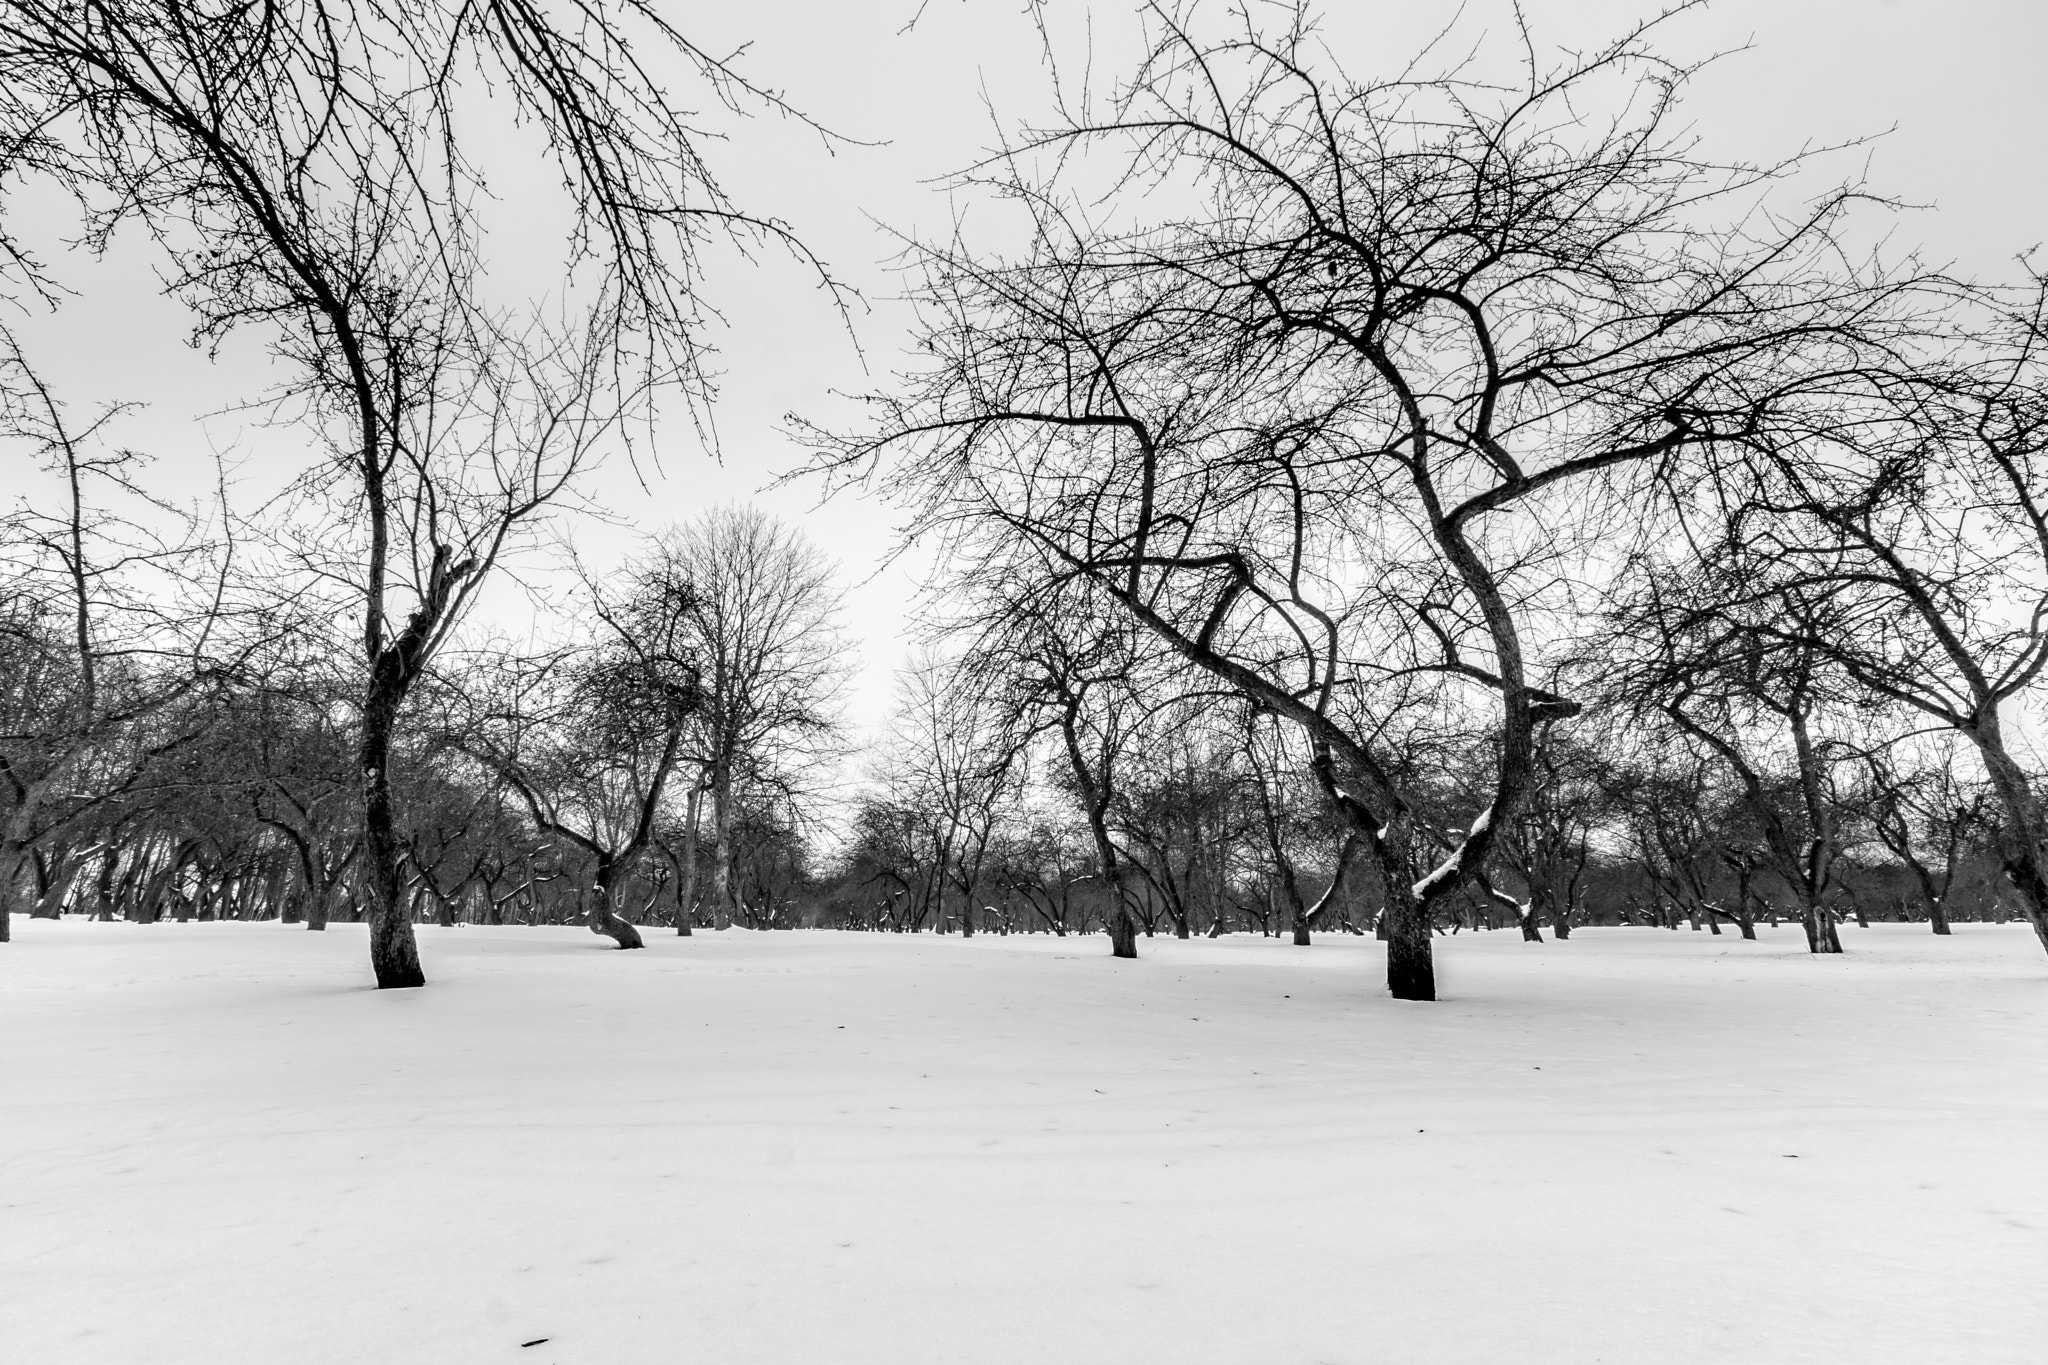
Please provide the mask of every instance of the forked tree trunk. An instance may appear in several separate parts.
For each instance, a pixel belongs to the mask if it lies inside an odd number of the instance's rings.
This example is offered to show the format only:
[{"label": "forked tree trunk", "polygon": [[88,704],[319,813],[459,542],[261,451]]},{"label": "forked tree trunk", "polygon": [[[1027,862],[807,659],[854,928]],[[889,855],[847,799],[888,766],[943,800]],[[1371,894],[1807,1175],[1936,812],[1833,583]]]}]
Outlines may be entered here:
[{"label": "forked tree trunk", "polygon": [[1834,915],[1824,906],[1810,899],[1803,908],[1802,922],[1810,952],[1817,954],[1839,954],[1844,951],[1839,936]]},{"label": "forked tree trunk", "polygon": [[1555,938],[1560,941],[1568,941],[1572,928],[1572,912],[1571,895],[1568,888],[1564,895],[1559,895],[1553,882],[1549,897],[1550,903],[1550,920]]}]

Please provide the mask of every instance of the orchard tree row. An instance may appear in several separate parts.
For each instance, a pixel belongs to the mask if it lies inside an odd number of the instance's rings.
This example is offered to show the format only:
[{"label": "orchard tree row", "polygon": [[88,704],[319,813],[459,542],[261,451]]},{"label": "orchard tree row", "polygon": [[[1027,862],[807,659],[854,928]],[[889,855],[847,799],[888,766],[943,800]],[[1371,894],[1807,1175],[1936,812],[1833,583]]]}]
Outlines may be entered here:
[{"label": "orchard tree row", "polygon": [[[8,513],[0,588],[0,929],[8,912],[361,917],[380,986],[421,985],[415,921],[576,920],[630,948],[647,922],[1104,932],[1120,956],[1144,933],[1349,928],[1381,937],[1394,996],[1434,999],[1433,939],[1479,922],[1567,935],[1573,922],[1798,923],[1814,953],[1841,952],[1844,918],[2022,914],[2048,950],[2048,805],[2029,748],[2048,640],[2048,278],[2023,256],[2006,280],[1978,281],[1899,249],[1894,208],[1816,152],[1756,165],[1707,154],[1682,109],[1693,67],[1664,50],[1679,8],[1598,48],[1549,57],[1540,36],[1354,76],[1303,5],[1143,4],[1148,48],[1124,69],[1053,70],[1049,111],[955,180],[974,226],[903,245],[917,322],[902,364],[862,405],[789,420],[819,482],[890,498],[935,570],[924,618],[935,648],[907,673],[894,733],[834,792],[844,652],[829,573],[799,535],[744,511],[711,514],[651,540],[620,569],[567,563],[559,639],[493,642],[477,605],[590,473],[709,409],[700,273],[712,249],[786,249],[836,302],[843,291],[787,229],[724,196],[674,78],[728,113],[804,118],[638,0],[444,7],[410,0],[296,0],[270,5],[18,0],[0,16],[0,186],[65,195],[86,253],[144,240],[201,345],[260,342],[277,383],[250,402],[317,452],[262,509],[174,504],[107,435],[113,412],[74,413],[15,341],[0,356],[6,435],[41,464],[41,483]],[[0,229],[7,290],[60,309],[66,289],[18,231]],[[564,225],[554,270],[505,255],[504,218]],[[483,169],[512,151],[560,173],[500,200]]]},{"label": "orchard tree row", "polygon": [[[1115,793],[1065,717],[1117,676],[1164,669],[1168,689],[1284,729],[1351,850],[1376,873],[1392,994],[1434,999],[1433,929],[1459,901],[1496,896],[1526,828],[1565,798],[1559,779],[1589,729],[1619,731],[1647,777],[1683,788],[1703,763],[1756,822],[1760,867],[1786,889],[1816,953],[1841,949],[1829,898],[1842,870],[1837,761],[1853,750],[1898,773],[1901,744],[1967,749],[2004,879],[2048,950],[2048,808],[2017,728],[2048,660],[2048,278],[2025,261],[2007,284],[1964,279],[1890,247],[1887,208],[1858,183],[1826,186],[1812,157],[1756,166],[1708,156],[1680,109],[1692,70],[1657,46],[1667,15],[1596,49],[1549,58],[1532,34],[1501,62],[1427,55],[1378,81],[1348,75],[1304,7],[1153,6],[1151,52],[1104,87],[1077,70],[1054,114],[960,178],[1000,224],[907,246],[923,323],[905,370],[870,396],[866,424],[804,427],[827,474],[887,491],[913,512],[912,534],[945,547],[952,597],[981,660],[1066,741],[1107,882],[1128,894],[1101,820]],[[1452,772],[1471,775],[1457,820],[1444,819]],[[1483,763],[1443,763],[1448,736]]]}]

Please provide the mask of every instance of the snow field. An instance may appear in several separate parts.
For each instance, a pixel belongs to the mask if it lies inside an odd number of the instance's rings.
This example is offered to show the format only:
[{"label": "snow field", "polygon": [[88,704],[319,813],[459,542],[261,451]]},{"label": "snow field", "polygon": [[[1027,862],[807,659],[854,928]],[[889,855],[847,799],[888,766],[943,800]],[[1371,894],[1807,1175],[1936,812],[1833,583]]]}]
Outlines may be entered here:
[{"label": "snow field", "polygon": [[1595,929],[1537,947],[1507,932],[1437,940],[1443,1002],[1418,1006],[1384,997],[1378,948],[1362,939],[1141,941],[1139,962],[1112,961],[1102,938],[942,938],[823,933],[651,935],[647,951],[620,954],[580,929],[422,929],[426,991],[370,991],[361,928],[225,924],[139,926],[17,920],[0,978],[0,1361],[233,1365],[724,1362],[1006,1365],[1462,1362],[2040,1362],[2048,1321],[2048,968],[2024,926],[1844,928],[1848,955],[1813,959],[1792,926],[1756,942],[1647,929]]}]

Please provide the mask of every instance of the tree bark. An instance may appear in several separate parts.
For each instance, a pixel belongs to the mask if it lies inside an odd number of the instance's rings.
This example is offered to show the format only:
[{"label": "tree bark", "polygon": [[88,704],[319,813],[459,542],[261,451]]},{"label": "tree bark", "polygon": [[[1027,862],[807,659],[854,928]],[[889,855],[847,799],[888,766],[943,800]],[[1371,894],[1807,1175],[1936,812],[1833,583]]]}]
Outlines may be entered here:
[{"label": "tree bark", "polygon": [[1079,740],[1079,697],[1068,696],[1062,715],[1061,728],[1071,767],[1082,796],[1108,902],[1105,907],[1105,928],[1110,938],[1113,958],[1136,959],[1136,921],[1130,910],[1117,854],[1107,831],[1106,813],[1110,802],[1112,777],[1107,764],[1099,779],[1089,766]]},{"label": "tree bark", "polygon": [[620,950],[644,948],[644,942],[636,927],[617,913],[615,903],[615,888],[624,867],[609,856],[598,855],[598,867],[591,891],[593,896],[587,917],[587,925],[594,934],[612,939]]},{"label": "tree bark", "polygon": [[1431,934],[1432,912],[1415,893],[1409,863],[1397,829],[1366,831],[1383,884],[1385,905],[1380,918],[1380,929],[1387,946],[1387,982],[1390,995],[1400,1000],[1431,1001],[1436,999]]},{"label": "tree bark", "polygon": [[1568,941],[1572,928],[1572,894],[1569,887],[1563,895],[1559,894],[1554,880],[1549,891],[1550,909],[1550,919],[1555,939],[1562,941]]},{"label": "tree bark", "polygon": [[2044,869],[2042,858],[2043,839],[2048,837],[2048,819],[2027,775],[2006,751],[1995,712],[1990,720],[1967,732],[1981,754],[1991,785],[2008,813],[2001,830],[1999,855],[2004,875],[2019,896],[2023,910],[2044,950],[2048,952],[2048,869]]},{"label": "tree bark", "polygon": [[1389,993],[1397,1000],[1432,1001],[1436,999],[1431,938],[1430,917],[1412,895],[1391,895],[1385,916],[1387,949],[1387,977]]},{"label": "tree bark", "polygon": [[1825,906],[1809,898],[1803,908],[1802,922],[1810,952],[1817,954],[1839,954],[1843,952],[1834,915]]},{"label": "tree bark", "polygon": [[12,838],[0,837],[0,944],[11,941],[10,920],[15,913],[29,914],[33,907],[23,903],[20,888],[20,866],[25,851],[19,842]]},{"label": "tree bark", "polygon": [[712,777],[714,859],[712,897],[716,928],[736,922],[738,909],[732,886],[732,783],[729,763],[721,759],[714,767]]},{"label": "tree bark", "polygon": [[402,849],[396,827],[393,797],[388,775],[393,723],[404,693],[385,679],[386,668],[375,670],[365,708],[363,734],[359,752],[364,798],[364,867],[358,881],[369,930],[370,957],[377,989],[414,988],[425,984],[412,923],[406,907],[401,868]]}]

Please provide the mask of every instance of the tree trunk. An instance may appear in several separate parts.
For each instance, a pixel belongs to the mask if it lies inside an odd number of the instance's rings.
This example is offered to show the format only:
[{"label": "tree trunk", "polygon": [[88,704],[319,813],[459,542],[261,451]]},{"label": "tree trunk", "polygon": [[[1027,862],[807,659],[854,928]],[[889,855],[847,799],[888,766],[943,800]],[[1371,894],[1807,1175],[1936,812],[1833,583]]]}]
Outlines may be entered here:
[{"label": "tree trunk", "polygon": [[10,919],[16,913],[29,914],[33,907],[25,903],[21,894],[19,872],[24,850],[19,842],[11,838],[0,838],[0,944],[11,941]]},{"label": "tree trunk", "polygon": [[609,857],[600,856],[594,884],[591,889],[593,897],[587,916],[588,927],[594,934],[611,938],[619,949],[638,949],[645,946],[636,927],[616,913],[614,885],[623,869]]},{"label": "tree trunk", "polygon": [[119,849],[110,838],[106,845],[101,849],[95,885],[96,908],[94,918],[101,922],[110,922],[114,917],[116,875],[120,856]]},{"label": "tree trunk", "polygon": [[1136,922],[1130,911],[1116,852],[1107,830],[1106,814],[1110,801],[1110,774],[1106,761],[1100,781],[1087,764],[1078,731],[1079,699],[1070,698],[1063,714],[1062,731],[1070,764],[1081,793],[1108,901],[1105,910],[1105,926],[1111,941],[1113,957],[1136,959]]},{"label": "tree trunk", "polygon": [[1137,959],[1136,938],[1137,928],[1134,916],[1119,896],[1106,919],[1105,927],[1111,941],[1112,956],[1116,958]]},{"label": "tree trunk", "polygon": [[1946,906],[1941,898],[1937,897],[1929,901],[1929,918],[1932,934],[1942,936],[1949,936],[1951,932]]},{"label": "tree trunk", "polygon": [[[70,876],[67,870],[71,861],[61,848],[55,855],[47,855],[40,849],[32,849],[30,853],[31,862],[36,874],[37,893],[32,903],[31,918],[61,920],[63,902],[70,889]],[[53,856],[57,862],[57,869],[53,872],[50,865]]]},{"label": "tree trunk", "polygon": [[714,831],[714,860],[712,898],[717,927],[734,922],[738,908],[734,898],[732,882],[731,810],[731,781],[729,768],[722,764],[714,769],[712,790]]},{"label": "tree trunk", "polygon": [[1408,861],[1400,846],[1382,840],[1378,831],[1366,831],[1384,884],[1385,905],[1379,923],[1387,948],[1387,981],[1390,994],[1398,1000],[1431,1001],[1436,999],[1431,934],[1431,911],[1420,902],[1409,879]]},{"label": "tree trunk", "polygon": [[2048,871],[2042,863],[2043,840],[2048,838],[2048,819],[2026,773],[2006,752],[1994,712],[1992,720],[1969,733],[1979,750],[1992,785],[2006,809],[2007,819],[2002,823],[2000,859],[2006,879],[2019,895],[2023,910],[2044,950],[2048,952]]},{"label": "tree trunk", "polygon": [[1385,919],[1387,934],[1387,978],[1389,991],[1397,1000],[1432,1001],[1436,998],[1429,914],[1410,896],[1390,896]]},{"label": "tree trunk", "polygon": [[1802,921],[1810,951],[1815,954],[1841,954],[1843,950],[1833,914],[1824,906],[1810,899],[1805,906]]},{"label": "tree trunk", "polygon": [[699,878],[698,861],[699,829],[704,788],[701,781],[692,787],[687,803],[680,882],[678,893],[677,931],[679,936],[692,936],[692,927]]},{"label": "tree trunk", "polygon": [[1756,941],[1754,918],[1751,908],[1753,901],[1753,871],[1745,865],[1737,868],[1737,900],[1735,916],[1742,939]]},{"label": "tree trunk", "polygon": [[1293,946],[1311,946],[1311,938],[1308,908],[1301,894],[1291,866],[1282,865],[1280,879],[1289,910],[1289,921],[1292,933]]},{"label": "tree trunk", "polygon": [[382,667],[383,659],[374,671],[365,708],[359,767],[363,774],[364,820],[363,867],[357,882],[369,927],[370,956],[377,989],[414,988],[425,984],[412,923],[406,907],[401,868],[402,849],[396,827],[392,790],[388,773],[393,725],[403,696],[393,668]]}]

